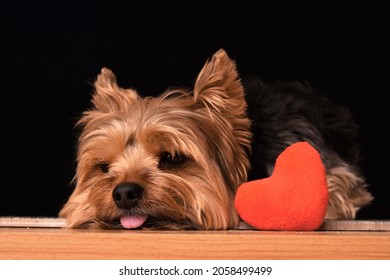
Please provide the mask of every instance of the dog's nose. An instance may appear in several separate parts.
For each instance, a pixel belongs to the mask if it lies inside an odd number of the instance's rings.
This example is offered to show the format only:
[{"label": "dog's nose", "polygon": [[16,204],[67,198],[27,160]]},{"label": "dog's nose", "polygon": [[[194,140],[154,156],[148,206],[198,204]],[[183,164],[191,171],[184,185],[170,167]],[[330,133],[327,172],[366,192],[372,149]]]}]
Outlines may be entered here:
[{"label": "dog's nose", "polygon": [[117,206],[120,208],[128,209],[132,207],[136,204],[138,199],[140,199],[143,193],[143,187],[135,183],[122,183],[115,187],[112,194],[114,200]]}]

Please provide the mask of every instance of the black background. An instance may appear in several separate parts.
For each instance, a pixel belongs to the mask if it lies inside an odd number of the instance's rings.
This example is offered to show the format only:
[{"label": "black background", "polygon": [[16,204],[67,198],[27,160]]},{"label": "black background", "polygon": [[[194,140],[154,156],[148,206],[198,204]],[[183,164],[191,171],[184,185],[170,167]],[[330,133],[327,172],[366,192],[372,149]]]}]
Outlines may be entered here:
[{"label": "black background", "polygon": [[54,1],[46,3],[28,1],[8,4],[0,9],[1,36],[0,53],[2,165],[1,169],[0,216],[56,216],[72,189],[70,182],[74,174],[75,138],[73,127],[81,112],[90,106],[91,85],[103,66],[113,69],[122,87],[135,87],[142,95],[157,95],[170,86],[192,86],[196,76],[207,58],[220,48],[224,48],[236,62],[241,76],[256,74],[266,79],[303,79],[324,90],[335,100],[350,107],[361,128],[361,141],[363,172],[376,199],[373,204],[360,212],[358,219],[390,219],[390,211],[388,195],[389,149],[387,141],[389,116],[388,107],[389,55],[387,10],[376,3],[369,6],[352,2],[344,7],[339,5],[331,6],[325,1],[311,1],[310,5],[297,6],[276,1],[223,2],[203,5],[196,1],[173,4],[129,1],[84,2]]}]

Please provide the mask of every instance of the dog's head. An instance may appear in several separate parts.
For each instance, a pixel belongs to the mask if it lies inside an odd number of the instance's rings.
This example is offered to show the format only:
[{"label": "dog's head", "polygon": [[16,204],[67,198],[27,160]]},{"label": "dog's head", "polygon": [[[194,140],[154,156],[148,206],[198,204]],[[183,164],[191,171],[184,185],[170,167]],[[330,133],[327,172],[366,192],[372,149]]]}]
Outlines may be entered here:
[{"label": "dog's head", "polygon": [[246,180],[249,166],[248,154],[251,140],[250,122],[246,115],[246,104],[243,90],[234,63],[223,50],[219,50],[206,63],[198,75],[193,90],[179,89],[169,90],[156,98],[141,98],[134,89],[122,89],[117,85],[115,76],[110,70],[103,68],[95,83],[95,92],[92,98],[92,108],[84,113],[78,124],[82,128],[78,143],[77,158],[77,166],[74,191],[61,211],[60,216],[66,218],[69,227],[132,228],[185,229],[224,229],[234,227],[239,220],[233,204],[235,192],[238,186]]}]

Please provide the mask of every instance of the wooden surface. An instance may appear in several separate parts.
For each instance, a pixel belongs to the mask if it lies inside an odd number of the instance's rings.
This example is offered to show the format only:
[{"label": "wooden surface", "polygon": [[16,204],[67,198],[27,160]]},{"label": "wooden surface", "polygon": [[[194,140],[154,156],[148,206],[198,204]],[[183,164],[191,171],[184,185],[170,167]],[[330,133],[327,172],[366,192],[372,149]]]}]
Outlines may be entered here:
[{"label": "wooden surface", "polygon": [[0,259],[88,259],[92,260],[99,259],[144,259],[240,259],[244,260],[253,259],[390,259],[390,233],[382,231],[326,231],[304,232],[280,232],[249,230],[217,231],[177,231],[119,230],[71,230],[56,228],[16,228],[0,228]]},{"label": "wooden surface", "polygon": [[[390,231],[390,220],[325,220],[319,229],[321,231]],[[66,220],[61,218],[53,217],[0,217],[0,228],[13,228],[18,227],[27,228],[66,228]],[[243,222],[241,222],[237,229],[254,229],[254,228]]]}]

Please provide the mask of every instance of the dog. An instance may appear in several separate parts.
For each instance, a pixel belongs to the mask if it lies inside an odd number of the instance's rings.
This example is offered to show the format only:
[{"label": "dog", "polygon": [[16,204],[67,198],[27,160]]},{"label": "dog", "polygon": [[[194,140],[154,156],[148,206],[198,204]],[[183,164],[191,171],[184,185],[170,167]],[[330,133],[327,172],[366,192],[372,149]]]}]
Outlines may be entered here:
[{"label": "dog", "polygon": [[299,141],[307,141],[318,150],[325,167],[329,192],[329,202],[325,219],[355,219],[357,211],[373,200],[359,166],[359,146],[357,142],[358,126],[354,121],[348,108],[335,104],[312,88],[307,82],[265,82],[257,78],[241,79],[235,61],[228,56],[224,49],[220,49],[208,59],[199,73],[192,89],[184,88],[170,88],[157,97],[141,97],[133,88],[120,88],[111,70],[103,67],[94,84],[94,92],[91,99],[91,108],[84,112],[75,126],[80,129],[77,147],[77,165],[73,181],[75,188],[58,215],[66,219],[68,228],[92,228],[224,230],[237,228],[240,219],[234,207],[234,199],[237,188],[246,181],[268,177],[272,174],[276,158],[288,146]]}]

